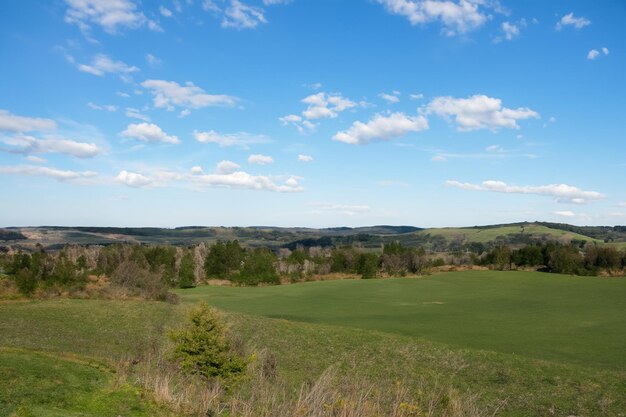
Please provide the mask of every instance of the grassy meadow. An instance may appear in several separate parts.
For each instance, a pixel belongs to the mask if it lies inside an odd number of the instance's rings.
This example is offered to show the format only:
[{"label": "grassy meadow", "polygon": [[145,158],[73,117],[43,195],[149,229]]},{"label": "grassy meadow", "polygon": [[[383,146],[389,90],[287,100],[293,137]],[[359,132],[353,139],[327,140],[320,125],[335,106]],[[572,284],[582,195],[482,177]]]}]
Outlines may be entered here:
[{"label": "grassy meadow", "polygon": [[60,299],[43,301],[9,301],[0,303],[0,415],[25,416],[117,416],[172,415],[134,385],[118,381],[111,367],[121,358],[136,355],[150,345],[164,345],[166,330],[182,323],[185,310],[203,300],[225,312],[237,337],[251,350],[270,353],[289,395],[297,396],[301,385],[312,383],[329,368],[345,383],[352,380],[367,381],[367,389],[393,401],[394,389],[400,380],[418,403],[427,403],[430,392],[452,389],[474,400],[490,411],[505,416],[626,416],[626,325],[626,280],[521,272],[472,271],[441,274],[418,278],[330,281],[266,287],[201,287],[177,291],[182,301],[177,305],[155,302]]}]

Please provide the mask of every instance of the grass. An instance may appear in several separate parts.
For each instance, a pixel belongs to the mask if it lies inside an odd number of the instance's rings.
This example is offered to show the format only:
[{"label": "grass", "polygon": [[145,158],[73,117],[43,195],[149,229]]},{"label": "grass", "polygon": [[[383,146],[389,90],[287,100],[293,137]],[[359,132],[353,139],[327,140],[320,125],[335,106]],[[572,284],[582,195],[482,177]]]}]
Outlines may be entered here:
[{"label": "grass", "polygon": [[[520,226],[500,226],[502,227],[484,228],[436,228],[423,230],[415,233],[423,235],[442,236],[449,240],[460,238],[467,242],[473,242],[486,243],[494,240],[499,236],[516,235],[520,235],[521,230]],[[602,240],[596,239],[583,235],[563,230],[550,228],[542,225],[532,224],[528,224],[524,226],[524,235],[529,235],[538,238],[543,236],[547,236],[553,239],[558,239],[567,235],[570,239],[583,240],[590,242],[602,243]]]},{"label": "grass", "polygon": [[317,282],[262,288],[200,287],[183,292],[185,301],[204,300],[225,310],[302,322],[330,324],[397,334],[444,343],[454,347],[479,349],[526,356],[532,358],[626,371],[626,356],[623,352],[626,342],[626,327],[624,321],[626,310],[626,280],[568,276],[530,272],[467,271],[422,278]]},{"label": "grass", "polygon": [[[106,364],[137,354],[145,345],[162,345],[164,330],[181,322],[185,308],[203,299],[227,312],[235,334],[257,351],[265,350],[275,358],[279,376],[286,383],[289,395],[297,397],[301,383],[312,383],[331,366],[344,381],[369,381],[372,390],[382,396],[393,396],[395,381],[404,381],[415,403],[445,386],[477,397],[479,402],[489,408],[504,404],[499,415],[510,416],[595,415],[626,416],[625,328],[623,321],[626,310],[626,280],[516,272],[477,271],[400,279],[336,281],[255,288],[203,287],[178,291],[182,305],[135,301],[59,300],[0,303],[0,359],[0,415],[32,416],[158,415],[159,410],[133,386],[115,384]],[[134,408],[117,410],[124,404]]]},{"label": "grass", "polygon": [[149,417],[163,414],[160,410],[144,398],[137,389],[127,385],[116,387],[111,372],[100,364],[71,357],[52,356],[40,353],[11,349],[0,349],[0,415],[14,417],[85,417],[108,416],[126,416]]}]

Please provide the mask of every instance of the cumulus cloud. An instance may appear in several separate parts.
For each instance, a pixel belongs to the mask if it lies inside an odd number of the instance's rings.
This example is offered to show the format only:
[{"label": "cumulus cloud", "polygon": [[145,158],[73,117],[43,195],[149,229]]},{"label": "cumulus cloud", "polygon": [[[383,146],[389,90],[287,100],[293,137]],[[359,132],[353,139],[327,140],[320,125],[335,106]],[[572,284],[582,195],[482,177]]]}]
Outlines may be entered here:
[{"label": "cumulus cloud", "polygon": [[412,25],[425,24],[433,22],[440,22],[443,27],[442,32],[449,36],[466,33],[480,27],[488,20],[488,16],[481,9],[493,4],[492,2],[469,0],[460,0],[456,1],[448,0],[377,0],[377,2],[383,5],[389,13],[402,16],[408,19]]},{"label": "cumulus cloud", "polygon": [[172,17],[173,14],[172,11],[163,6],[160,6],[159,9],[160,14],[164,16],[165,17]]},{"label": "cumulus cloud", "polygon": [[563,217],[574,217],[577,215],[572,211],[566,210],[564,211],[556,211],[552,213],[555,214],[555,215]]},{"label": "cumulus cloud", "polygon": [[227,160],[223,160],[218,163],[216,167],[216,173],[221,175],[226,174],[230,174],[237,171],[237,170],[241,168],[240,165],[234,162]]},{"label": "cumulus cloud", "polygon": [[409,97],[412,100],[419,100],[424,98],[424,95],[420,93],[416,94],[410,94]]},{"label": "cumulus cloud", "polygon": [[[595,49],[593,49],[589,51],[587,55],[587,59],[592,60],[594,60],[600,56],[601,56],[601,52]],[[602,54],[607,55],[609,54],[609,52],[608,48],[604,47],[602,49],[601,47]]]},{"label": "cumulus cloud", "polygon": [[301,116],[292,114],[286,116],[280,117],[279,120],[283,126],[290,125],[290,124],[296,127],[300,133],[304,133],[307,130],[313,130],[316,125],[308,120],[304,120]]},{"label": "cumulus cloud", "polygon": [[300,115],[292,114],[278,118],[283,125],[293,125],[302,133],[308,130],[313,130],[317,125],[311,121],[326,118],[335,118],[343,111],[359,106],[360,104],[344,97],[338,93],[330,93],[321,92],[307,96],[300,101],[308,106]]},{"label": "cumulus cloud", "polygon": [[393,94],[385,93],[379,93],[381,94],[377,95],[387,102],[391,104],[399,103],[400,99],[399,97],[398,97],[400,93],[397,91],[395,91],[391,93]]},{"label": "cumulus cloud", "polygon": [[252,175],[246,172],[239,170],[240,166],[230,161],[222,161],[217,165],[215,173],[195,175],[190,177],[193,183],[198,186],[205,186],[225,188],[235,188],[270,191],[285,193],[302,191],[303,187],[299,183],[300,177],[290,176],[280,182],[268,176],[258,175]]},{"label": "cumulus cloud", "polygon": [[116,176],[115,180],[127,186],[136,188],[143,187],[152,184],[153,180],[148,177],[143,175],[139,173],[131,172],[123,170]]},{"label": "cumulus cloud", "polygon": [[511,40],[519,36],[520,32],[520,30],[518,26],[514,24],[507,21],[506,21],[502,23],[501,27],[504,34],[505,39],[507,40]]},{"label": "cumulus cloud", "polygon": [[599,55],[600,57],[600,52],[594,49],[593,49],[589,51],[587,55],[587,59],[591,60],[595,60]]},{"label": "cumulus cloud", "polygon": [[0,174],[22,175],[31,176],[42,176],[52,178],[61,182],[79,182],[97,176],[97,173],[90,171],[85,171],[81,172],[68,170],[62,170],[54,168],[40,166],[22,165],[16,166],[0,166]]},{"label": "cumulus cloud", "polygon": [[221,134],[213,130],[205,131],[200,131],[194,130],[193,135],[196,140],[201,143],[214,143],[221,147],[238,147],[242,149],[249,149],[250,145],[269,143],[271,141],[267,136],[242,132],[226,134]]},{"label": "cumulus cloud", "polygon": [[340,94],[329,94],[322,92],[303,98],[302,102],[308,105],[307,109],[302,114],[305,118],[310,120],[314,119],[329,118],[333,118],[337,117],[339,113],[351,108],[356,107],[357,103],[345,98]]},{"label": "cumulus cloud", "polygon": [[190,170],[193,175],[199,175],[204,173],[203,168],[199,166],[195,166],[190,169],[192,170]]},{"label": "cumulus cloud", "polygon": [[99,105],[92,102],[87,102],[87,106],[95,110],[101,110],[111,112],[116,112],[118,109],[118,107],[114,105]]},{"label": "cumulus cloud", "polygon": [[212,106],[234,106],[238,100],[235,97],[221,94],[208,94],[201,88],[190,82],[182,85],[172,81],[156,80],[151,79],[141,83],[141,85],[152,93],[154,106],[158,108],[165,108],[169,110],[174,110],[176,106],[191,109],[197,109]]},{"label": "cumulus cloud", "polygon": [[119,74],[123,80],[128,80],[128,77],[131,73],[139,71],[138,67],[128,65],[121,61],[115,61],[106,55],[104,54],[97,54],[92,60],[91,64],[80,64],[77,66],[78,70],[87,73],[98,76],[103,76],[108,73],[115,74]]},{"label": "cumulus cloud", "polygon": [[315,159],[313,157],[309,155],[299,154],[298,157],[298,161],[305,162],[311,162]]},{"label": "cumulus cloud", "polygon": [[468,98],[438,97],[432,100],[427,106],[426,111],[447,118],[453,117],[457,125],[458,131],[468,131],[480,129],[487,129],[495,131],[501,128],[519,129],[517,121],[532,118],[539,118],[540,116],[537,112],[529,108],[524,108],[510,109],[502,106],[502,101],[496,98],[492,98],[484,95],[475,95]]},{"label": "cumulus cloud", "polygon": [[333,136],[333,140],[355,145],[358,144],[367,144],[374,141],[386,141],[396,137],[403,136],[410,132],[416,132],[428,129],[428,122],[426,118],[420,115],[413,117],[407,116],[403,113],[399,112],[387,115],[377,114],[366,123],[358,121],[354,122],[348,130],[339,132]]},{"label": "cumulus cloud", "polygon": [[480,184],[465,183],[453,180],[448,180],[445,184],[450,187],[476,191],[487,191],[503,193],[529,194],[549,196],[556,198],[560,202],[580,204],[584,204],[588,202],[605,198],[604,194],[594,191],[588,191],[572,186],[565,184],[554,184],[535,186],[521,186],[511,185],[501,181],[496,181],[492,180],[484,181]]},{"label": "cumulus cloud", "polygon": [[9,111],[0,109],[0,132],[19,132],[44,131],[53,130],[57,127],[56,122],[50,119],[29,117],[25,116],[18,116],[11,113]]},{"label": "cumulus cloud", "polygon": [[137,10],[137,4],[131,0],[64,0],[68,7],[65,16],[65,21],[71,24],[75,24],[84,32],[88,32],[93,24],[98,25],[107,32],[111,34],[117,33],[120,28],[134,29],[142,26],[147,23],[150,28],[154,29],[154,22],[148,20],[142,12]]},{"label": "cumulus cloud", "polygon": [[238,0],[231,0],[230,4],[224,11],[222,23],[222,27],[226,28],[245,29],[251,29],[255,28],[260,24],[265,24],[267,21],[264,16],[264,11],[260,8],[245,4]]},{"label": "cumulus cloud", "polygon": [[122,136],[150,143],[160,142],[174,144],[179,144],[180,141],[177,136],[167,135],[158,125],[150,123],[140,123],[138,124],[132,124],[128,125],[127,129],[120,133]]},{"label": "cumulus cloud", "polygon": [[571,13],[565,15],[557,22],[556,26],[556,30],[560,30],[565,27],[572,26],[576,29],[581,29],[591,24],[590,20],[584,17],[575,17],[572,11]]},{"label": "cumulus cloud", "polygon": [[248,163],[253,164],[264,165],[273,163],[274,161],[272,157],[260,154],[253,154],[248,157]]}]

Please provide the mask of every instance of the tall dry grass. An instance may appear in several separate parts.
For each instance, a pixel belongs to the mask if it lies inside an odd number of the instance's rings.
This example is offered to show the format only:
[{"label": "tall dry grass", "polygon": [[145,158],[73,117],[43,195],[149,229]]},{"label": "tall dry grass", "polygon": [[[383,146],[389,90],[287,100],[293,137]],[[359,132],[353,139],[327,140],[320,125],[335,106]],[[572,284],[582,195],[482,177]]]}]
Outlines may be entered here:
[{"label": "tall dry grass", "polygon": [[298,388],[290,387],[281,379],[272,355],[265,350],[256,355],[247,372],[247,376],[240,386],[228,392],[217,382],[183,374],[177,366],[169,360],[167,350],[153,347],[139,356],[119,361],[117,367],[118,383],[132,383],[140,386],[158,403],[178,416],[208,417],[475,417],[496,416],[504,403],[489,408],[481,404],[479,396],[459,391],[449,386],[434,387],[419,383],[419,389],[409,389],[407,384],[399,381],[391,387],[380,387],[364,378],[341,374],[336,368],[330,367],[312,383],[304,384]]}]

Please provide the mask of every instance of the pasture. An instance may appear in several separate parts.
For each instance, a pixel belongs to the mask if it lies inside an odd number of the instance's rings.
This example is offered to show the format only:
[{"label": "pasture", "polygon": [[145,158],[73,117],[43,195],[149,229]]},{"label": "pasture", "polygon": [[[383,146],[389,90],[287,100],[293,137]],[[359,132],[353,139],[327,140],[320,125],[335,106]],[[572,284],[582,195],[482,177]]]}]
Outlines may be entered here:
[{"label": "pasture", "polygon": [[205,287],[177,291],[181,298],[180,305],[140,301],[70,300],[0,302],[0,393],[0,415],[28,416],[169,415],[136,386],[116,383],[109,366],[127,355],[136,355],[148,346],[166,344],[165,331],[182,323],[185,310],[202,300],[225,311],[234,333],[250,350],[272,352],[279,375],[291,394],[297,396],[301,385],[313,382],[329,367],[346,380],[367,381],[376,392],[392,396],[395,384],[401,380],[417,397],[447,387],[472,396],[491,410],[500,405],[499,416],[585,415],[626,416],[626,326],[622,325],[626,314],[626,279],[608,279],[522,272],[473,271],[442,274],[417,278],[316,282],[259,288]]}]

